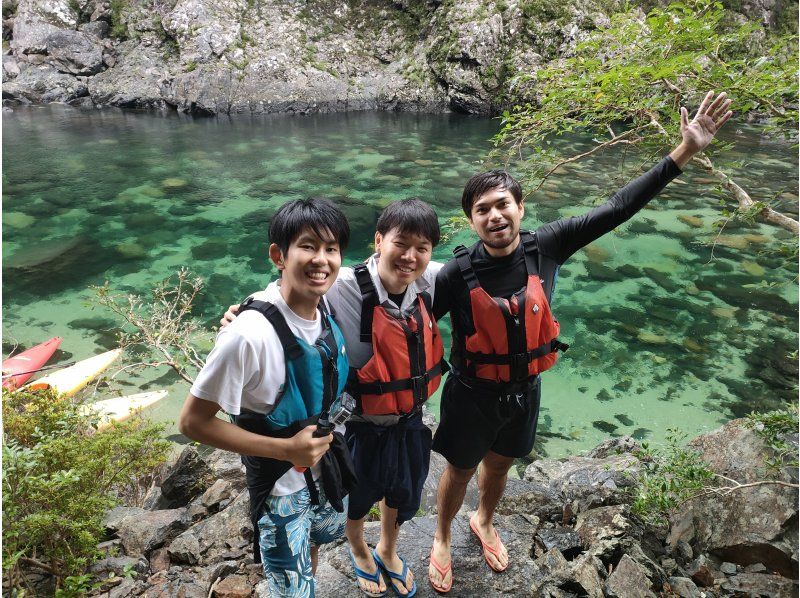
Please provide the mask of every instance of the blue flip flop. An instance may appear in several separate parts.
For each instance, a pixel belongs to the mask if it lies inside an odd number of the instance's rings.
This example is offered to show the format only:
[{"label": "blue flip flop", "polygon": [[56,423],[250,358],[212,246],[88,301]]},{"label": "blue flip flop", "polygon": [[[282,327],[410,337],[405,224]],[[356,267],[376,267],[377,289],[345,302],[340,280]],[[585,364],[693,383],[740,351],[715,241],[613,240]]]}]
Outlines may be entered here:
[{"label": "blue flip flop", "polygon": [[380,570],[390,577],[390,584],[389,585],[396,596],[400,596],[404,598],[411,598],[416,594],[417,588],[416,579],[413,580],[412,586],[407,594],[402,594],[391,581],[392,580],[396,580],[405,587],[405,582],[408,572],[408,568],[404,560],[401,557],[400,559],[403,564],[402,572],[399,574],[392,571],[386,566],[377,554],[376,550],[371,551],[375,561]]},{"label": "blue flip flop", "polygon": [[351,561],[356,577],[356,581],[360,591],[371,598],[379,598],[385,595],[387,591],[381,592],[369,592],[363,589],[358,582],[358,579],[362,579],[379,584],[381,575],[381,564],[373,552],[373,558],[375,559],[376,571],[375,573],[368,573],[357,567],[352,551],[349,551]]}]

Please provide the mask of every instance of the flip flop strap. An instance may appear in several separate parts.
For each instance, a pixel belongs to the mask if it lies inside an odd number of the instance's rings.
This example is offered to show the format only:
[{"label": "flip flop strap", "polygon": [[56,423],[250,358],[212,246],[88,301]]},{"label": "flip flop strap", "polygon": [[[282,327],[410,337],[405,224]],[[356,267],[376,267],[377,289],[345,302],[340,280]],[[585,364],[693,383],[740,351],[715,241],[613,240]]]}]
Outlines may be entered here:
[{"label": "flip flop strap", "polygon": [[443,579],[446,575],[452,568],[452,560],[447,566],[443,566],[438,563],[431,552],[430,560],[430,564],[432,564],[437,571],[441,574]]},{"label": "flip flop strap", "polygon": [[376,566],[376,573],[369,573],[361,569],[356,565],[354,557],[353,558],[351,554],[351,558],[356,577],[360,578],[365,579],[372,582],[378,583],[380,575],[380,568]]}]

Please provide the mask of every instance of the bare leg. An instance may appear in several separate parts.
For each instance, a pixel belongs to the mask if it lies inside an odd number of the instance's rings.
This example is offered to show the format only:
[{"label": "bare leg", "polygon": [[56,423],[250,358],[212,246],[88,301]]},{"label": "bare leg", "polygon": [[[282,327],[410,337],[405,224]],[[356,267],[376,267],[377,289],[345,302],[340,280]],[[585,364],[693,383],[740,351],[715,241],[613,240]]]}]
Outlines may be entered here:
[{"label": "bare leg", "polygon": [[[465,470],[456,468],[448,463],[440,479],[437,491],[437,528],[433,542],[432,555],[440,566],[445,567],[451,562],[451,524],[462,505],[468,484],[475,472],[476,468]],[[452,573],[448,571],[444,578],[432,564],[429,568],[429,577],[436,586],[447,586],[452,578]]]},{"label": "bare leg", "polygon": [[[484,458],[481,463],[478,479],[479,495],[479,506],[473,521],[484,541],[492,548],[496,548],[495,531],[493,524],[493,516],[498,503],[504,492],[507,480],[507,474],[515,459],[502,456],[490,451]],[[497,557],[487,552],[487,556],[493,563],[493,568],[504,569],[508,563],[508,555],[504,546]]]},{"label": "bare leg", "polygon": [[[345,528],[345,534],[348,540],[357,567],[362,570],[371,574],[377,572],[377,567],[373,558],[370,550],[364,538],[364,518],[357,520],[348,519]],[[362,579],[358,579],[359,586],[365,591],[371,593],[381,593],[387,589],[382,577],[379,577],[379,583],[377,583]]]},{"label": "bare leg", "polygon": [[310,551],[311,560],[312,566],[312,574],[315,575],[317,569],[319,557],[319,546],[312,545]]},{"label": "bare leg", "polygon": [[[402,572],[403,565],[397,552],[397,540],[400,528],[396,525],[398,510],[387,506],[384,500],[380,502],[381,518],[381,536],[376,548],[376,552],[383,562],[390,570],[399,574]],[[408,593],[409,589],[413,587],[413,574],[409,568],[404,584],[399,581],[392,579],[391,581],[396,587],[398,592],[403,595]]]}]

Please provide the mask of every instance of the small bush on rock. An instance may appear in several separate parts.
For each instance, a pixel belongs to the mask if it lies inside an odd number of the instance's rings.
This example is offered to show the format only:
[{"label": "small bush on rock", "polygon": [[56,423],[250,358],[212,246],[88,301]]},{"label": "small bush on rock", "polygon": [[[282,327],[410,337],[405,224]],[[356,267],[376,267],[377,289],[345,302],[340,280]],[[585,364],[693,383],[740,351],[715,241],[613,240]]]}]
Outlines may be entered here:
[{"label": "small bush on rock", "polygon": [[4,434],[2,447],[3,463],[2,479],[3,499],[3,566],[7,587],[21,590],[27,586],[26,572],[43,571],[55,576],[57,590],[80,576],[95,555],[97,543],[103,539],[102,519],[106,511],[116,504],[119,496],[166,459],[170,444],[159,437],[163,428],[136,416],[101,433],[94,433],[95,417],[82,410],[80,404],[51,391],[19,391],[11,393],[3,389],[2,401]]}]

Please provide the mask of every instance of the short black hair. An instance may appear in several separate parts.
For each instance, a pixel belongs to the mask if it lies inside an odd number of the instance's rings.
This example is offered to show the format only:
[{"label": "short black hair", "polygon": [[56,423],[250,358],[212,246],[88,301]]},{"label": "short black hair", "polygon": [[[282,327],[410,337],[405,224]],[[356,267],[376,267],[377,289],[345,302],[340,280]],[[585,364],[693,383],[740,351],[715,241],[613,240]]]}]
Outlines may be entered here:
[{"label": "short black hair", "polygon": [[506,189],[511,193],[518,205],[522,202],[522,193],[520,185],[506,170],[496,169],[472,176],[466,184],[462,196],[462,209],[467,217],[471,219],[471,211],[475,201],[487,192],[493,189]]},{"label": "short black hair", "polygon": [[349,242],[350,232],[348,221],[340,209],[330,200],[326,198],[309,198],[290,201],[282,205],[272,217],[269,227],[269,242],[277,245],[282,253],[286,254],[291,243],[301,235],[304,230],[310,229],[322,240],[328,242],[336,241],[343,254]]},{"label": "short black hair", "polygon": [[401,200],[395,201],[390,204],[381,212],[376,225],[376,231],[383,235],[396,228],[400,234],[416,234],[429,240],[434,248],[440,242],[440,227],[437,215],[431,206],[418,198],[408,198]]}]

